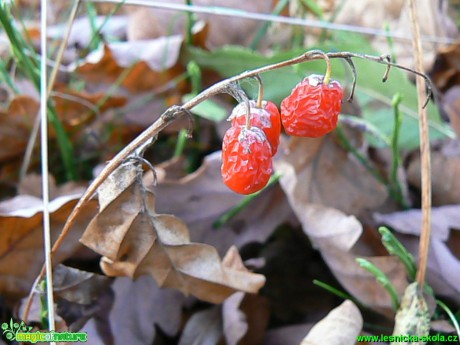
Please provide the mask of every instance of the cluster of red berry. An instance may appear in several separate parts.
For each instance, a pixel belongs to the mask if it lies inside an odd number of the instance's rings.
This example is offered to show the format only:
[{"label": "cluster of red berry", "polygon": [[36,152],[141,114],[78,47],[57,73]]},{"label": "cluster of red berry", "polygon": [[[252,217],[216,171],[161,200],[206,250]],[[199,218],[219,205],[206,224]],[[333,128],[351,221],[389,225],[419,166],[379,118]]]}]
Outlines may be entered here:
[{"label": "cluster of red berry", "polygon": [[247,103],[240,103],[233,111],[230,117],[231,121],[231,126],[225,134],[223,141],[221,170],[224,183],[235,192],[243,194],[250,194],[260,190],[266,186],[273,171],[272,164],[272,158],[277,151],[281,132],[281,122],[286,133],[293,136],[310,137],[320,137],[334,130],[337,125],[343,94],[342,86],[336,81],[328,81],[321,75],[311,75],[295,86],[290,95],[281,102],[281,116],[276,105],[269,101],[262,101],[259,107],[254,100],[249,102],[249,112]]}]

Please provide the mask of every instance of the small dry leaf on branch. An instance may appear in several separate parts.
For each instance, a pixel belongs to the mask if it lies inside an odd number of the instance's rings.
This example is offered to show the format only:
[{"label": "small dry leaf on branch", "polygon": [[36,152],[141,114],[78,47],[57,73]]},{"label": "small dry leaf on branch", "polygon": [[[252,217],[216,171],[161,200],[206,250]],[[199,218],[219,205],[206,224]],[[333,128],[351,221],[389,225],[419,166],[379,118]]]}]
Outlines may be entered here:
[{"label": "small dry leaf on branch", "polygon": [[299,345],[319,345],[326,344],[331,345],[354,344],[363,327],[363,319],[359,310],[353,302],[347,300],[338,307],[334,309],[323,319],[316,324],[302,341]]},{"label": "small dry leaf on branch", "polygon": [[255,293],[264,285],[265,279],[262,275],[252,273],[243,267],[240,258],[235,249],[230,249],[225,259],[221,262],[216,249],[208,245],[190,242],[189,232],[185,223],[173,215],[155,213],[155,195],[143,186],[140,168],[131,163],[126,163],[116,170],[99,189],[100,213],[93,219],[82,237],[81,242],[103,256],[100,266],[108,276],[126,276],[134,278],[147,274],[151,275],[161,287],[175,288],[186,294],[191,294],[203,300],[215,303],[219,303],[236,291]]}]

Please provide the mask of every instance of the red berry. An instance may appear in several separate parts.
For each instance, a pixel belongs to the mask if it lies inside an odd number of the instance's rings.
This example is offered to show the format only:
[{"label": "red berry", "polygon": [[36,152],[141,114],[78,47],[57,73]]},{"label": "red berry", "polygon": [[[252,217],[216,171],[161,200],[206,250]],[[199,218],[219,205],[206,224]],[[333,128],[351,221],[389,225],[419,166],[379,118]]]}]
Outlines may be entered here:
[{"label": "red berry", "polygon": [[290,95],[283,100],[281,104],[281,120],[287,134],[295,136],[310,137],[320,137],[330,132],[336,128],[341,107],[341,103],[343,95],[343,91],[339,82],[333,80],[326,84],[323,83],[323,77],[319,75],[311,75],[298,84],[292,91]]},{"label": "red berry", "polygon": [[268,182],[273,170],[272,165],[272,150],[263,131],[255,126],[248,129],[244,126],[237,125],[232,127],[224,134],[222,153],[222,163],[221,170],[224,183],[231,189],[236,192],[242,194],[250,194],[261,190]]},{"label": "red berry", "polygon": [[[262,101],[262,108],[258,108],[255,101],[249,101],[250,105],[250,124],[263,130],[272,148],[272,156],[276,154],[279,145],[281,130],[281,121],[279,112],[277,107],[273,102],[267,101]],[[239,125],[246,125],[246,118],[247,106],[245,102],[239,104],[234,108],[230,117],[232,121],[232,126]]]}]

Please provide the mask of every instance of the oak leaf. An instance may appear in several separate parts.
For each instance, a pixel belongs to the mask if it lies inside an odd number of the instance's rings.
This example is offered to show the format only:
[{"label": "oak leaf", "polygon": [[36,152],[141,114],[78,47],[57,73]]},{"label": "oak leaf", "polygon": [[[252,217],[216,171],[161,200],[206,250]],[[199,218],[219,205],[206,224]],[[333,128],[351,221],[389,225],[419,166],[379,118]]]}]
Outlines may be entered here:
[{"label": "oak leaf", "polygon": [[145,274],[151,275],[161,287],[175,288],[186,294],[191,294],[203,300],[215,303],[219,303],[236,291],[255,293],[264,285],[265,279],[262,275],[252,273],[243,267],[237,253],[232,248],[222,262],[215,248],[210,245],[190,242],[190,237],[187,225],[180,219],[172,215],[155,213],[155,195],[143,186],[140,168],[132,164],[125,164],[113,173],[99,189],[100,213],[93,219],[82,237],[81,242],[103,256],[101,263],[103,271],[110,276],[127,276],[134,279]]}]

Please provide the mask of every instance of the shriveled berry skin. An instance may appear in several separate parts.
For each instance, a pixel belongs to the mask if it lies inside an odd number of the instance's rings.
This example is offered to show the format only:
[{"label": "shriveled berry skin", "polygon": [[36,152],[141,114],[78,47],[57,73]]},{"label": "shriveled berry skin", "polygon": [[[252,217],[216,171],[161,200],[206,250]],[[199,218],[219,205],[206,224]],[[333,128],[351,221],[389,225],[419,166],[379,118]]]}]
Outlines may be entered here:
[{"label": "shriveled berry skin", "polygon": [[[273,102],[267,101],[262,101],[262,108],[258,108],[254,100],[249,101],[250,107],[250,124],[263,130],[272,148],[272,155],[275,155],[278,149],[281,131],[281,123],[280,114],[277,107]],[[233,126],[238,125],[246,125],[246,118],[247,106],[244,102],[239,104],[234,108],[230,117]]]},{"label": "shriveled berry skin", "polygon": [[266,186],[273,171],[272,164],[272,149],[263,131],[256,127],[252,127],[248,129],[244,126],[237,125],[231,127],[224,135],[222,151],[222,162],[221,171],[224,183],[232,190],[241,194],[250,194],[258,191]]},{"label": "shriveled berry skin", "polygon": [[336,128],[340,111],[343,94],[343,90],[339,82],[332,80],[327,84],[323,84],[323,76],[317,75],[311,75],[298,84],[292,91],[290,95],[283,100],[281,104],[281,120],[286,133],[294,136],[309,137],[320,137],[330,132]]}]

